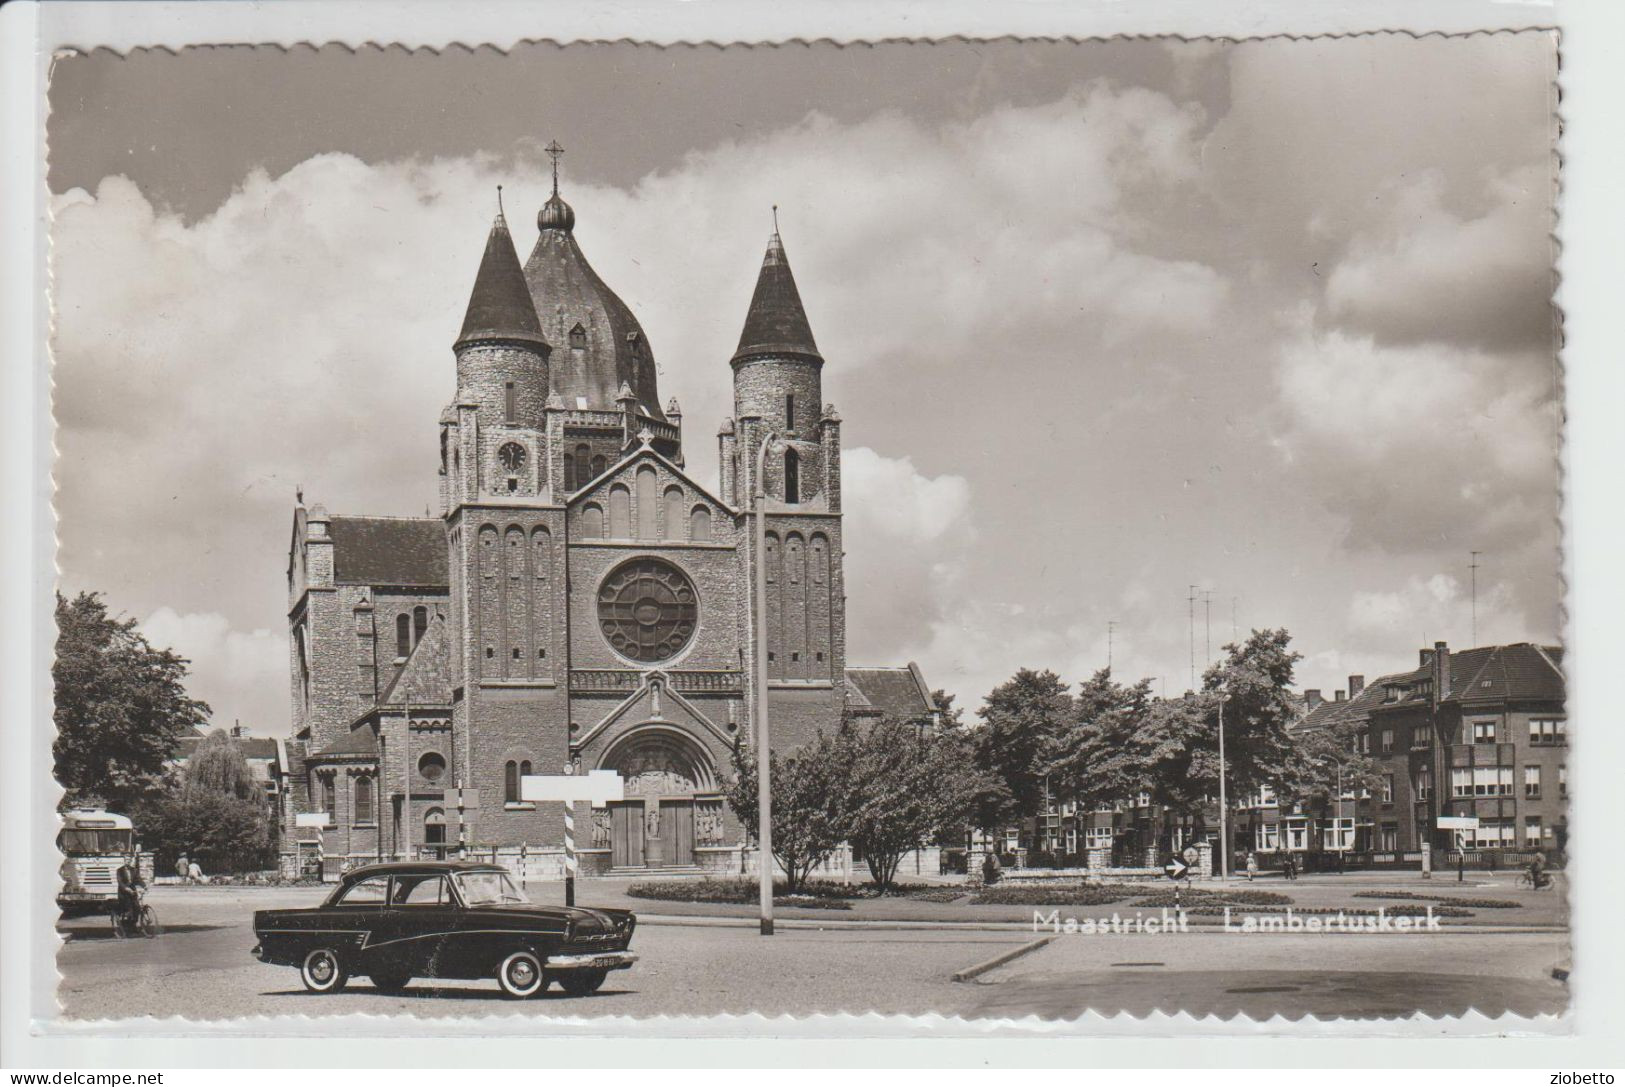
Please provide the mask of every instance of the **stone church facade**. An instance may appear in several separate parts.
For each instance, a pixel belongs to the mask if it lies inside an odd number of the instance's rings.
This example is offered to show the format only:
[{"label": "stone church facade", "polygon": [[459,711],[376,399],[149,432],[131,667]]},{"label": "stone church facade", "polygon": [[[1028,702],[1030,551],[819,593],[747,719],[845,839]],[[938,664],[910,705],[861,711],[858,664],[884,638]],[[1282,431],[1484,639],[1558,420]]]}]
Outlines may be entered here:
[{"label": "stone church facade", "polygon": [[[301,500],[294,513],[288,570],[294,810],[325,815],[325,826],[289,827],[290,867],[472,850],[555,858],[563,844],[563,806],[522,800],[521,777],[610,768],[625,777],[626,801],[575,813],[583,873],[655,867],[742,871],[744,832],[721,797],[733,750],[753,734],[757,638],[767,638],[772,745],[787,751],[851,718],[887,714],[929,721],[937,711],[917,667],[848,669],[846,654],[839,415],[823,398],[822,363],[778,232],[771,237],[731,366],[735,410],[717,432],[720,493],[711,493],[686,471],[683,420],[677,401],[659,402],[653,351],[633,312],[593,273],[574,236],[575,213],[555,190],[538,215],[539,237],[523,266],[501,213],[491,229],[461,330],[454,340],[455,387],[438,423],[440,516],[405,518],[337,515]],[[752,506],[761,463],[767,543],[757,554]],[[766,564],[767,629],[757,630],[754,590],[757,563]]]}]

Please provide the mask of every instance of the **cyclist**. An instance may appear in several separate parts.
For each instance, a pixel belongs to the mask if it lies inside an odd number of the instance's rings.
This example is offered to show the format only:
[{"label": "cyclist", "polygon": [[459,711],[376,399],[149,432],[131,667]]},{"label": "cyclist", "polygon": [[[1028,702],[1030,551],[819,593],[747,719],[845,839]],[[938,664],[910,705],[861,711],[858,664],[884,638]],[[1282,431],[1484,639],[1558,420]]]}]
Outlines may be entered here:
[{"label": "cyclist", "polygon": [[129,856],[116,872],[117,888],[117,909],[118,915],[126,929],[133,932],[140,926],[141,893],[145,886],[140,874],[137,858]]},{"label": "cyclist", "polygon": [[1532,886],[1537,890],[1542,888],[1549,882],[1551,877],[1545,871],[1547,859],[1543,851],[1537,850],[1529,866],[1529,873]]}]

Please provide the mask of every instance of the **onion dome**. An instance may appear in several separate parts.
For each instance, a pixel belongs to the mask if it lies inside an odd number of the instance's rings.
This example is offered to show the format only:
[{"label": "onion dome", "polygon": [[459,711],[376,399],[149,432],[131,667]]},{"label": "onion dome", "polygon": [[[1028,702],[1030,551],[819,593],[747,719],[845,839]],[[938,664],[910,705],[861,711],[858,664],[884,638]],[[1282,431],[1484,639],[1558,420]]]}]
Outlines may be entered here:
[{"label": "onion dome", "polygon": [[616,397],[624,384],[633,392],[640,410],[649,417],[664,419],[659,402],[654,358],[643,330],[627,305],[601,280],[588,263],[574,237],[575,213],[556,191],[538,213],[539,238],[524,267],[524,277],[545,337],[556,346],[550,358],[552,388],[570,409],[621,410]]},{"label": "onion dome", "polygon": [[776,229],[770,239],[739,343],[732,361],[737,363],[753,357],[768,356],[796,356],[821,361],[780,237]]},{"label": "onion dome", "polygon": [[503,216],[499,210],[490,232],[460,334],[453,349],[481,340],[519,341],[532,343],[545,353],[548,349],[524,274],[519,264],[512,237]]}]

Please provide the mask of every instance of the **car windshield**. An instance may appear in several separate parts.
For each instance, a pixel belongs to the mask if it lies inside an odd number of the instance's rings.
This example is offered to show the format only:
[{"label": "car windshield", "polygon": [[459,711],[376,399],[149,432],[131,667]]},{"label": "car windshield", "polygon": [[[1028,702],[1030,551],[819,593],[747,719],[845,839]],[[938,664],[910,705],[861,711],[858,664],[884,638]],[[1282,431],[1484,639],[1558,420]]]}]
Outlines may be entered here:
[{"label": "car windshield", "polygon": [[475,906],[514,903],[523,903],[527,901],[505,872],[495,871],[457,873],[456,879],[461,896],[466,905]]},{"label": "car windshield", "polygon": [[107,855],[131,852],[133,841],[133,831],[122,829],[83,829],[75,828],[62,830],[57,840],[59,849],[67,855]]}]

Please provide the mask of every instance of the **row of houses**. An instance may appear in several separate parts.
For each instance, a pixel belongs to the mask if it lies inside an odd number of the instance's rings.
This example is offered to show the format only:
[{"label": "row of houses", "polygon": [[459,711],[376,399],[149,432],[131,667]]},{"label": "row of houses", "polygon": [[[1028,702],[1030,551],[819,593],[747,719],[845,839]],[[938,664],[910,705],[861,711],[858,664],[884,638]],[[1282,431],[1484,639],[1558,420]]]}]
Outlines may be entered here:
[{"label": "row of houses", "polygon": [[[1511,864],[1538,850],[1554,857],[1566,851],[1568,822],[1566,691],[1561,647],[1521,643],[1454,651],[1441,641],[1419,651],[1417,668],[1367,681],[1357,674],[1328,698],[1318,689],[1306,690],[1293,732],[1300,736],[1324,729],[1346,730],[1377,771],[1376,788],[1341,787],[1323,803],[1283,804],[1268,787],[1245,799],[1232,817],[1232,852],[1238,859],[1252,852],[1266,868],[1292,857],[1301,865],[1419,864],[1425,845],[1437,855],[1462,853],[1478,864]],[[1198,817],[1164,811],[1143,794],[1102,811],[1086,811],[1057,797],[1046,801],[1039,813],[1006,830],[999,850],[1023,863],[1083,864],[1090,857],[1116,865],[1151,865],[1200,838],[1217,845],[1217,804]],[[1439,820],[1472,817],[1470,830],[1440,829]]]}]

